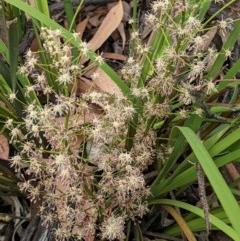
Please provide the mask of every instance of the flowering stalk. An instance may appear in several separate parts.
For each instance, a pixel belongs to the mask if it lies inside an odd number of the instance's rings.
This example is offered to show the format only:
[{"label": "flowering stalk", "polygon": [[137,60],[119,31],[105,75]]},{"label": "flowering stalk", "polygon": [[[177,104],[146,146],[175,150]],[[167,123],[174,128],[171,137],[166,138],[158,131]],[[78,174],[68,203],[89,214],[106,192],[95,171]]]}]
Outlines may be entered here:
[{"label": "flowering stalk", "polygon": [[[142,173],[152,161],[151,152],[153,141],[147,137],[142,136],[141,132],[137,133],[137,138],[130,149],[126,150],[125,145],[128,128],[128,124],[136,113],[132,103],[121,93],[108,94],[91,90],[79,96],[71,87],[76,85],[77,77],[84,73],[84,68],[73,63],[71,55],[71,49],[68,44],[62,44],[60,40],[60,32],[42,28],[40,35],[42,39],[44,49],[52,59],[49,69],[53,69],[56,84],[51,86],[46,77],[45,73],[46,67],[42,66],[37,55],[29,50],[25,57],[25,64],[19,68],[19,75],[25,83],[22,92],[29,102],[25,105],[23,121],[18,122],[9,118],[5,124],[5,129],[11,133],[10,143],[19,147],[19,153],[12,158],[12,164],[17,172],[21,172],[33,178],[19,183],[20,190],[26,193],[32,202],[42,200],[40,214],[47,226],[56,221],[59,225],[55,232],[56,236],[60,239],[73,237],[84,238],[95,236],[100,230],[103,238],[123,240],[125,236],[124,227],[126,220],[141,217],[147,212],[147,205],[145,201],[149,193]],[[86,44],[82,44],[80,51],[84,57],[87,53]],[[46,98],[43,104],[39,104],[38,95],[42,95]],[[19,101],[16,95],[9,94],[13,101]],[[99,111],[94,114],[94,106],[98,106]],[[117,224],[110,228],[108,222],[114,224],[115,220]],[[32,79],[32,83],[27,81],[27,79]],[[96,59],[97,63],[101,59]],[[59,85],[59,89],[54,87]],[[31,101],[34,96],[35,101]]]}]

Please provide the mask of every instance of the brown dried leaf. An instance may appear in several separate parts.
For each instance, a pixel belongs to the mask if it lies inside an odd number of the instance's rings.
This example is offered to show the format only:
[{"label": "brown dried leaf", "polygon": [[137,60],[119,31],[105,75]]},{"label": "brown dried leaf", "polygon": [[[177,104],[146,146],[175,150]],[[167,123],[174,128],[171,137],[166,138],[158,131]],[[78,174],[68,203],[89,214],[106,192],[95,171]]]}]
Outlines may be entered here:
[{"label": "brown dried leaf", "polygon": [[126,61],[127,57],[126,59],[126,56],[118,53],[103,53],[102,56],[104,58],[118,60],[122,61]]},{"label": "brown dried leaf", "polygon": [[132,6],[131,8],[130,4],[125,1],[122,2],[123,6],[124,14],[123,18],[123,22],[128,22],[131,17],[131,12]]},{"label": "brown dried leaf", "polygon": [[[87,78],[81,77],[81,79],[84,79],[85,85],[85,89],[91,89],[93,88],[97,90],[101,90],[105,92],[113,94],[114,93],[121,93],[121,91],[119,88],[112,80],[100,67],[96,66],[96,67],[90,69],[88,72],[84,73],[84,74]],[[96,80],[92,81],[89,80],[91,77],[92,74],[97,74],[98,76],[98,78]],[[91,65],[91,64],[92,63],[88,64]],[[82,86],[78,87],[81,88],[81,87]],[[88,77],[89,79],[87,79]]]},{"label": "brown dried leaf", "polygon": [[118,30],[120,35],[122,39],[122,48],[126,47],[125,46],[126,41],[126,37],[125,33],[124,24],[121,22],[118,27]]},{"label": "brown dried leaf", "polygon": [[9,156],[9,145],[8,141],[6,137],[2,135],[0,135],[0,158],[6,160],[8,160]]},{"label": "brown dried leaf", "polygon": [[[90,80],[89,79],[82,76],[81,76],[79,80],[78,81],[78,85],[76,91],[76,95],[78,96],[82,93],[84,93],[89,90],[99,90],[97,86]],[[86,77],[89,77],[90,79],[91,74],[90,74]]]},{"label": "brown dried leaf", "polygon": [[88,20],[90,19],[87,18],[77,24],[76,28],[76,32],[79,34],[79,38],[82,39],[82,36],[85,30],[88,23]]},{"label": "brown dried leaf", "polygon": [[150,32],[150,35],[147,41],[147,46],[149,46],[150,47],[153,39],[156,32],[156,30],[152,30],[154,31]]},{"label": "brown dried leaf", "polygon": [[204,40],[204,44],[200,46],[194,45],[193,44],[193,49],[195,49],[195,52],[198,53],[202,51],[206,51],[209,47],[212,42],[212,41],[216,34],[218,27],[216,26],[214,27],[213,27],[202,36],[201,36]]},{"label": "brown dried leaf", "polygon": [[38,45],[37,40],[35,37],[30,45],[30,50],[33,52],[37,52],[39,48]]},{"label": "brown dried leaf", "polygon": [[111,35],[111,38],[116,42],[118,39],[119,41],[120,35],[118,29],[117,29],[114,31],[113,32]]},{"label": "brown dried leaf", "polygon": [[[109,12],[104,19],[93,38],[89,41],[89,45],[91,49],[91,50],[95,51],[96,50],[107,40],[114,30],[118,28],[119,24],[120,24],[123,17],[123,8],[121,0],[119,0],[119,1]],[[85,58],[83,62],[87,61]]]},{"label": "brown dried leaf", "polygon": [[[126,1],[122,1],[123,11],[123,17],[122,21],[124,22],[128,22],[130,18],[131,14],[131,10],[132,8]],[[113,8],[115,4],[116,3],[109,3],[107,6],[109,10]]]},{"label": "brown dried leaf", "polygon": [[96,15],[92,16],[94,17],[89,18],[89,22],[92,26],[96,27],[100,26],[103,20],[103,15],[102,14],[98,14]]},{"label": "brown dried leaf", "polygon": [[95,85],[103,91],[109,93],[113,94],[114,93],[121,93],[121,90],[119,88],[113,81],[102,69],[98,67],[95,72],[97,73],[99,77],[95,80],[93,82]]},{"label": "brown dried leaf", "polygon": [[[239,180],[240,174],[237,169],[233,163],[228,163],[227,165],[226,163],[226,168],[233,181]],[[240,184],[238,181],[237,187],[240,191]]]},{"label": "brown dried leaf", "polygon": [[225,32],[219,31],[219,33],[218,33],[221,38],[223,44],[225,44],[229,37],[231,33],[231,31],[230,30]]},{"label": "brown dried leaf", "polygon": [[91,4],[90,6],[86,7],[85,8],[86,15],[90,18],[94,16],[99,15],[105,16],[108,12],[108,8],[107,10],[106,6],[98,7],[97,8],[93,6],[91,8]]},{"label": "brown dried leaf", "polygon": [[[117,29],[119,31],[114,31],[111,36],[115,41],[117,40],[119,36],[118,33],[120,34],[122,41],[122,50],[124,47],[126,42],[126,38],[124,26],[124,22],[128,22],[129,18],[130,20],[131,7],[127,2],[123,1],[122,0],[123,12],[123,16],[122,20]],[[114,7],[115,3],[109,3],[108,5],[108,9],[110,10]]]},{"label": "brown dried leaf", "polygon": [[204,38],[206,38],[205,42],[205,46],[204,50],[208,50],[207,49],[210,45],[211,44],[213,39],[215,36],[218,29],[218,28],[219,27],[215,26],[213,27],[208,31],[206,32],[208,33],[204,34]]},{"label": "brown dried leaf", "polygon": [[144,27],[143,31],[141,35],[144,40],[147,36],[149,36],[152,31],[153,33],[153,27],[150,27],[150,26],[146,24]]}]

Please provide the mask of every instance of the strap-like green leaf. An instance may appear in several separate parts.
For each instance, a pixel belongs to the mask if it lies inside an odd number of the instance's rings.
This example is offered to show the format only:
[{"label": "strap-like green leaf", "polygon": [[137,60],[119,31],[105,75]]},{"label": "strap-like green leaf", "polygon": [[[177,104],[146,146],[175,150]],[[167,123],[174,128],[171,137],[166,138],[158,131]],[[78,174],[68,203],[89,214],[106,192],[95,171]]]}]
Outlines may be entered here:
[{"label": "strap-like green leaf", "polygon": [[240,237],[239,221],[240,213],[240,207],[227,184],[226,183],[222,175],[215,164],[210,155],[198,137],[190,128],[184,127],[175,127],[179,129],[184,136],[191,147],[203,169],[217,196],[230,221],[232,225],[239,237]]},{"label": "strap-like green leaf", "polygon": [[[156,204],[163,205],[170,205],[174,206],[187,210],[192,213],[196,214],[196,215],[201,217],[204,218],[204,214],[203,210],[199,208],[186,203],[175,200],[163,199],[155,199],[157,200],[150,201],[149,204],[152,205],[158,205]],[[225,233],[235,241],[240,241],[239,228],[239,223],[235,223],[238,224],[238,230],[235,230],[221,220],[216,217],[216,216],[209,214],[210,222],[220,230],[221,230]],[[237,213],[236,215],[236,219],[238,219]],[[228,207],[231,208],[231,206]]]}]

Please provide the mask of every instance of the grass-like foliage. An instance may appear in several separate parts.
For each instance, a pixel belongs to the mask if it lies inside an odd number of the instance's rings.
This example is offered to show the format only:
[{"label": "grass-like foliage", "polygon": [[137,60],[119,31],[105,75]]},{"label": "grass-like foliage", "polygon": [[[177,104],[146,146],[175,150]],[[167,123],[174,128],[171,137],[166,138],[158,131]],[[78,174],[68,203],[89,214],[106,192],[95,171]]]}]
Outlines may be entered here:
[{"label": "grass-like foliage", "polygon": [[[238,94],[239,82],[235,77],[238,71],[239,61],[232,65],[226,66],[240,32],[240,19],[214,20],[218,14],[235,2],[230,0],[227,4],[217,3],[221,6],[214,16],[208,17],[207,12],[212,2],[208,0],[196,1],[192,0],[180,1],[156,0],[151,3],[151,8],[145,16],[146,26],[152,30],[147,42],[142,39],[137,20],[138,1],[133,1],[132,18],[128,20],[131,27],[129,55],[122,68],[117,71],[110,67],[101,56],[96,54],[88,43],[81,40],[76,32],[76,16],[80,8],[74,13],[70,1],[64,0],[68,30],[50,18],[47,1],[36,1],[35,9],[20,0],[2,0],[1,11],[5,21],[7,36],[6,42],[0,40],[0,125],[3,133],[8,139],[14,151],[9,162],[19,176],[7,174],[5,169],[0,169],[5,175],[0,177],[5,182],[0,188],[2,196],[10,187],[17,192],[21,191],[32,203],[39,202],[39,213],[45,225],[50,227],[54,223],[56,240],[69,240],[73,237],[80,240],[143,240],[145,236],[151,236],[153,241],[160,237],[177,237],[184,235],[189,240],[196,240],[199,232],[205,231],[207,235],[213,230],[220,230],[236,241],[240,240],[239,218],[240,212],[237,183],[227,184],[218,168],[239,160],[240,156],[239,147],[240,139],[239,118],[237,114],[239,98]],[[110,93],[103,92],[91,87],[83,92],[79,93],[79,78],[98,66],[119,87]],[[23,58],[19,54],[19,43],[24,34],[26,15],[31,18],[38,46],[38,51],[28,50]],[[198,206],[184,202],[186,190],[197,182],[199,186],[199,202]],[[153,220],[160,216],[163,223],[167,212],[175,219],[169,224],[152,228]],[[216,46],[211,42],[217,33],[223,40],[222,46]],[[99,79],[98,72],[93,72],[91,76],[92,81]],[[211,195],[206,194],[206,188],[211,188]],[[84,59],[90,60],[90,65]]]}]

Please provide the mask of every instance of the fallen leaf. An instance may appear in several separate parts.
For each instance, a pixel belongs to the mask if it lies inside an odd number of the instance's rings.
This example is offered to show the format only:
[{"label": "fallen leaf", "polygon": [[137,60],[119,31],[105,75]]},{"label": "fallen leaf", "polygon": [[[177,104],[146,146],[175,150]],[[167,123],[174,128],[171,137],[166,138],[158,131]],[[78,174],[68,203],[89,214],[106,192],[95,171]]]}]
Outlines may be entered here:
[{"label": "fallen leaf", "polygon": [[76,28],[76,32],[79,34],[79,38],[82,39],[82,36],[85,30],[88,23],[88,20],[90,19],[87,18],[77,24]]},{"label": "fallen leaf", "polygon": [[131,17],[131,12],[132,8],[129,3],[125,2],[127,1],[122,1],[124,14],[123,19],[124,22],[128,22]]},{"label": "fallen leaf", "polygon": [[100,26],[103,20],[103,17],[105,17],[101,14],[97,14],[99,15],[94,15],[93,17],[89,18],[89,22],[92,26],[96,27]]},{"label": "fallen leaf", "polygon": [[[226,163],[226,168],[233,181],[235,181],[239,180],[240,175],[237,169],[233,163],[228,163],[227,165]],[[237,187],[240,191],[240,183],[238,181],[237,185]]]},{"label": "fallen leaf", "polygon": [[[126,38],[124,26],[124,22],[128,22],[130,18],[131,8],[131,7],[127,2],[123,1],[122,0],[123,12],[123,16],[122,21],[119,25],[118,27],[118,31],[122,39],[122,48],[124,48],[126,42]],[[113,9],[113,7],[115,3],[109,3],[108,6],[109,11],[112,7]],[[114,35],[110,35],[114,38],[115,41],[117,39],[112,36]]]},{"label": "fallen leaf", "polygon": [[225,44],[229,37],[231,33],[230,29],[229,31],[223,32],[224,31],[219,31],[219,33],[218,33],[221,38],[223,44]]},{"label": "fallen leaf", "polygon": [[112,59],[116,60],[125,61],[127,60],[126,56],[118,53],[104,53],[103,52],[102,57],[108,59]]},{"label": "fallen leaf", "polygon": [[[132,8],[126,1],[122,1],[123,11],[123,17],[122,21],[124,22],[128,22],[130,18],[131,14],[131,10]],[[113,8],[115,4],[114,1],[113,3],[109,3],[107,6],[109,10]]]},{"label": "fallen leaf", "polygon": [[125,46],[126,41],[126,37],[125,33],[124,24],[121,22],[118,27],[118,30],[120,35],[122,39],[122,48],[126,47]]},{"label": "fallen leaf", "polygon": [[142,39],[146,39],[148,35],[149,36],[151,33],[152,31],[153,33],[153,27],[150,27],[150,26],[146,24],[143,29],[143,32],[141,33]]},{"label": "fallen leaf", "polygon": [[[114,41],[115,43],[118,39],[119,41],[120,35],[118,29],[117,29],[114,31],[113,32],[111,35],[111,37]],[[120,22],[120,24],[121,24],[121,23]]]},{"label": "fallen leaf", "polygon": [[106,73],[99,67],[98,66],[95,72],[98,74],[99,77],[95,80],[93,81],[94,85],[95,85],[103,91],[111,94],[116,93],[120,94],[122,93],[120,89]]},{"label": "fallen leaf", "polygon": [[196,45],[198,44],[195,44],[191,47],[196,50],[194,51],[197,53],[204,51],[206,51],[209,47],[212,42],[212,41],[216,34],[218,27],[217,26],[213,27],[209,30],[205,34],[201,36],[204,41],[204,44],[199,46]]},{"label": "fallen leaf", "polygon": [[[84,93],[89,90],[99,90],[99,89],[91,80],[85,77],[81,76],[78,81],[78,84],[76,90],[75,89],[76,96],[78,96],[82,93]],[[91,74],[89,74],[89,78],[90,78]],[[86,74],[88,74],[87,72]]]},{"label": "fallen leaf", "polygon": [[[116,28],[117,29],[122,20],[123,16],[123,9],[122,2],[123,1],[119,0],[119,2],[111,9],[102,22],[96,33],[93,37],[88,43],[91,50],[94,51],[101,47],[102,45],[109,37],[113,32]],[[86,58],[82,58],[80,61],[81,64],[85,63],[88,59],[87,56]]]},{"label": "fallen leaf", "polygon": [[[122,94],[121,90],[120,89],[113,81],[100,67],[96,66],[95,67],[90,69],[89,71],[84,73],[85,77],[88,77],[89,79],[82,77],[81,78],[85,83],[85,88],[88,87],[88,89],[93,88],[97,89],[95,90],[100,90],[105,92],[113,94],[113,93]],[[90,81],[91,77],[94,74],[98,75],[98,77],[96,80]],[[81,88],[80,86],[79,88]],[[91,66],[91,63],[90,64]]]},{"label": "fallen leaf", "polygon": [[118,27],[122,20],[123,16],[123,8],[121,0],[109,11],[109,12],[104,19],[93,38],[89,41],[90,48],[94,51],[98,49],[109,37],[114,30]]},{"label": "fallen leaf", "polygon": [[33,52],[37,52],[39,48],[38,45],[37,40],[35,37],[30,45],[30,50]]},{"label": "fallen leaf", "polygon": [[6,160],[8,160],[9,156],[9,145],[8,141],[6,137],[2,135],[0,135],[0,158]]}]

